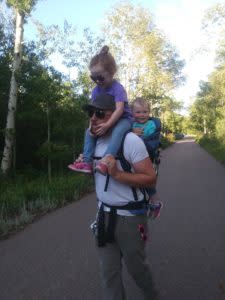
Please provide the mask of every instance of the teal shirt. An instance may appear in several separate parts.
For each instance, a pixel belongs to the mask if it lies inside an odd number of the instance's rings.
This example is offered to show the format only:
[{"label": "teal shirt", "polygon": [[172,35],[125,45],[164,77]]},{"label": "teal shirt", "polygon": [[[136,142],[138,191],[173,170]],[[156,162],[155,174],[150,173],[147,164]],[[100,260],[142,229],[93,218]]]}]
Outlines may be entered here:
[{"label": "teal shirt", "polygon": [[141,135],[145,138],[149,136],[153,133],[154,133],[156,129],[156,126],[154,122],[155,121],[149,120],[147,122],[143,123],[134,122],[133,124],[133,128],[143,128],[143,135]]}]

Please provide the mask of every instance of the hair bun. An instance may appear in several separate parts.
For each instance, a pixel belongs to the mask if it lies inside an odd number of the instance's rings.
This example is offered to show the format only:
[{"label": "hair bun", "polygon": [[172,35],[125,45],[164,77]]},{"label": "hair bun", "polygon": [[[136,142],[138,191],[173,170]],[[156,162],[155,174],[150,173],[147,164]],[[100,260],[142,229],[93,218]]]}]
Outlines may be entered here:
[{"label": "hair bun", "polygon": [[109,50],[109,47],[105,45],[105,47],[104,45],[100,51],[100,54],[108,54]]}]

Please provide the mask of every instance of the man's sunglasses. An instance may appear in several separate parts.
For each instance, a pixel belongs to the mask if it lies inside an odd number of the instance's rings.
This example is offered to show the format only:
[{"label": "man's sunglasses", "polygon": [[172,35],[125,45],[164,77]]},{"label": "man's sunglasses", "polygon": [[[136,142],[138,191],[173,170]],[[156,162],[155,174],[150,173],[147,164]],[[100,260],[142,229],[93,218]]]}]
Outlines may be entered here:
[{"label": "man's sunglasses", "polygon": [[105,111],[100,109],[96,109],[98,110],[92,110],[88,111],[88,114],[90,118],[95,114],[96,118],[100,119],[104,119],[106,115]]},{"label": "man's sunglasses", "polygon": [[104,82],[105,79],[104,76],[100,75],[90,75],[90,77],[94,82],[98,82],[96,81],[100,82]]}]

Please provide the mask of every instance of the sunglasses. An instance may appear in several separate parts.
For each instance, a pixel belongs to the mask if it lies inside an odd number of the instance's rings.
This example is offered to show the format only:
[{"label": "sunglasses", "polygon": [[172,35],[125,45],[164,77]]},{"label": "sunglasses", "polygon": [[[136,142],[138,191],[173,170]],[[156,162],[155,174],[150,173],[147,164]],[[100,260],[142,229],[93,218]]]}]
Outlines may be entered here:
[{"label": "sunglasses", "polygon": [[96,110],[92,110],[88,111],[88,114],[90,118],[95,114],[96,118],[100,119],[104,119],[106,115],[105,111],[101,110],[102,109],[98,109]]},{"label": "sunglasses", "polygon": [[98,82],[96,81],[100,82],[104,82],[105,81],[105,77],[101,75],[90,75],[90,77],[94,82]]},{"label": "sunglasses", "polygon": [[139,231],[141,235],[142,240],[145,241],[147,240],[147,236],[145,232],[145,230],[143,224],[139,224],[138,227]]}]

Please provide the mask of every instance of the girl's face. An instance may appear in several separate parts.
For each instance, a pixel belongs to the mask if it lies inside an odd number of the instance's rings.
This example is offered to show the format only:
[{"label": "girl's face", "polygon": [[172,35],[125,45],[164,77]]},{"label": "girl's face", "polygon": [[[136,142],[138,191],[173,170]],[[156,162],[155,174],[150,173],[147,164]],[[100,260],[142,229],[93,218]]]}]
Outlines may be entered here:
[{"label": "girl's face", "polygon": [[144,123],[148,121],[149,117],[149,113],[150,113],[149,109],[147,105],[143,105],[136,103],[135,103],[133,107],[133,115],[135,119],[136,122],[140,123]]},{"label": "girl's face", "polygon": [[90,76],[93,81],[99,86],[104,88],[109,87],[113,80],[113,75],[109,73],[109,72],[105,70],[101,64],[98,64],[90,68]]}]

